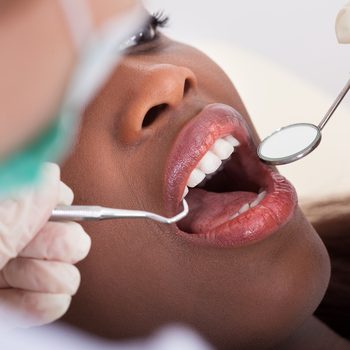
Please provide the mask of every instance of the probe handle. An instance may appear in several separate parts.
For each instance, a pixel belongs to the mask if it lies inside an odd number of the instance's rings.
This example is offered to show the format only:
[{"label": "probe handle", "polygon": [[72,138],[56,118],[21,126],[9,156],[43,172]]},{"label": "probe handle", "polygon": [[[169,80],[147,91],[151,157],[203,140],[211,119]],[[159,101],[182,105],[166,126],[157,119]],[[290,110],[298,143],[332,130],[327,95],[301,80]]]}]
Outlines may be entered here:
[{"label": "probe handle", "polygon": [[50,219],[50,221],[90,221],[101,220],[103,211],[103,207],[97,206],[75,206],[77,205],[67,206],[62,205],[56,207],[52,212]]}]

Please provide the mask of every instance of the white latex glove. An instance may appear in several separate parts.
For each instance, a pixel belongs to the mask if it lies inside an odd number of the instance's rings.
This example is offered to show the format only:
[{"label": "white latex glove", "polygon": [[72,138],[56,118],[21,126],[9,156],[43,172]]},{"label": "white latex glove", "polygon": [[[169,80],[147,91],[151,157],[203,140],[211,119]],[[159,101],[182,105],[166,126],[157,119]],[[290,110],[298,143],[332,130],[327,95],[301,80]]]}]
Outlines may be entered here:
[{"label": "white latex glove", "polygon": [[336,32],[337,38],[339,43],[348,44],[350,43],[350,2],[348,2],[339,12],[336,21]]},{"label": "white latex glove", "polygon": [[75,294],[80,283],[80,274],[78,270],[73,264],[85,258],[90,248],[91,242],[89,237],[79,224],[71,222],[48,222],[52,209],[59,204],[71,204],[73,200],[73,193],[65,184],[60,181],[60,168],[54,164],[44,164],[42,182],[37,188],[30,189],[20,195],[15,199],[11,199],[0,202],[0,318],[4,319],[5,313],[12,309],[22,316],[16,319],[17,324],[12,324],[8,327],[27,327],[51,322],[62,316],[68,309],[72,295]]},{"label": "white latex glove", "polygon": [[[179,325],[165,327],[149,337],[142,339],[136,339],[120,342],[112,342],[105,339],[92,337],[92,336],[61,325],[43,328],[39,327],[25,332],[21,331],[6,332],[0,335],[0,349],[13,350],[25,349],[30,350],[34,349],[37,350],[77,350],[81,349],[86,350],[179,350],[212,350],[213,348],[206,343],[200,336],[191,330]],[[2,321],[0,318],[0,329]]]}]

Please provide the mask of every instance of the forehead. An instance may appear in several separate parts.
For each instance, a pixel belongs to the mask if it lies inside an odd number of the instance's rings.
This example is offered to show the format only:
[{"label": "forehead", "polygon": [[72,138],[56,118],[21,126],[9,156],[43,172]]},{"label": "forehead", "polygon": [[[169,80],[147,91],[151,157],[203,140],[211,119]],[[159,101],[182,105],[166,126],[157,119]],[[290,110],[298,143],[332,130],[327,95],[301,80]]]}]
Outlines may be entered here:
[{"label": "forehead", "polygon": [[207,66],[215,63],[206,55],[201,51],[188,44],[174,40],[161,32],[160,35],[156,42],[152,43],[145,48],[137,47],[126,52],[121,62],[121,66],[135,64],[158,64],[165,63],[184,66],[191,68],[199,68],[204,65]]}]

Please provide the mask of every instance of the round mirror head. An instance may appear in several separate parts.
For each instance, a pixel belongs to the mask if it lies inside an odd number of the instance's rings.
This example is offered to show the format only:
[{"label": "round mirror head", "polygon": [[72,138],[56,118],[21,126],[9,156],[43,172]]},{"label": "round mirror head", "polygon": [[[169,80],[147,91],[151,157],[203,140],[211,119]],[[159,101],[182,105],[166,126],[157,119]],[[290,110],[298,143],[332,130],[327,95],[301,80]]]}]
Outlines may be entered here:
[{"label": "round mirror head", "polygon": [[319,128],[313,124],[303,123],[299,123],[280,128],[261,142],[257,150],[259,158],[265,162],[272,165],[281,165],[290,163],[302,158],[311,152],[317,147],[321,140],[321,132]]}]

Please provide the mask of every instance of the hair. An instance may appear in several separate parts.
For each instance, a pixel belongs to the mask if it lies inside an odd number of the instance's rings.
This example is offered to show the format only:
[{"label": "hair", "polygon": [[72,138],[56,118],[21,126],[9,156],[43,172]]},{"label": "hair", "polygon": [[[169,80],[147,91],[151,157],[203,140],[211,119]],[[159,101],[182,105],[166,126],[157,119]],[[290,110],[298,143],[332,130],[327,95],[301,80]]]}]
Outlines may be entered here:
[{"label": "hair", "polygon": [[345,196],[341,198],[331,198],[316,202],[314,201],[308,201],[302,206],[305,214],[320,236],[326,246],[330,256],[332,273],[329,287],[322,302],[316,311],[316,316],[339,334],[350,340],[350,239],[350,196]]}]

